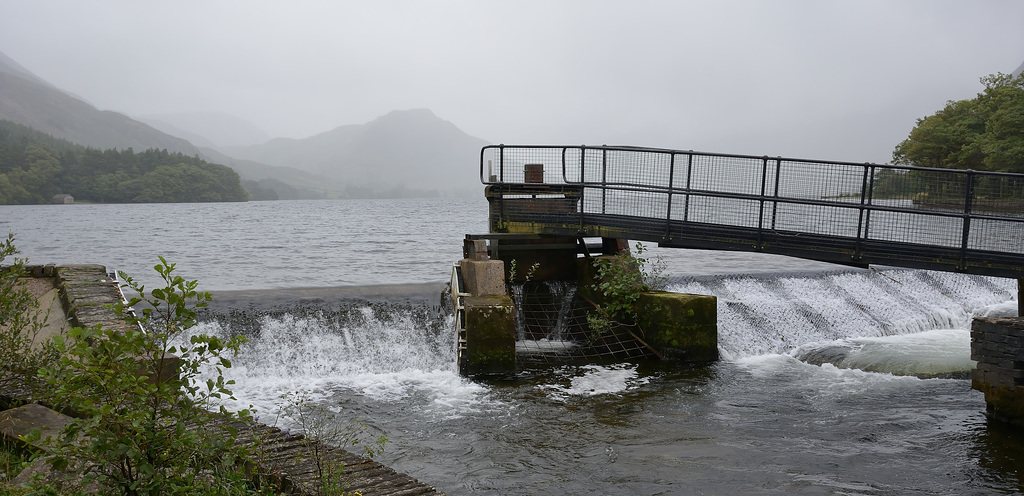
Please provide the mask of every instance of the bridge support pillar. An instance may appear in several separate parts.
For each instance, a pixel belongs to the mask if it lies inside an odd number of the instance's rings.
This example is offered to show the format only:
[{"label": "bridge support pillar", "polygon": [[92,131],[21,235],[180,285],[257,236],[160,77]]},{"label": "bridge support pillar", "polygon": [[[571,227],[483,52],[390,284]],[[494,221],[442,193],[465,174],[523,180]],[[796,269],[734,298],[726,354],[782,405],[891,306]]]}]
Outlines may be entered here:
[{"label": "bridge support pillar", "polygon": [[972,324],[971,341],[971,358],[979,363],[972,373],[972,387],[984,393],[988,412],[990,417],[1024,427],[1024,318],[975,318]]},{"label": "bridge support pillar", "polygon": [[1024,317],[1024,279],[1017,279],[1018,289],[1018,317]]}]

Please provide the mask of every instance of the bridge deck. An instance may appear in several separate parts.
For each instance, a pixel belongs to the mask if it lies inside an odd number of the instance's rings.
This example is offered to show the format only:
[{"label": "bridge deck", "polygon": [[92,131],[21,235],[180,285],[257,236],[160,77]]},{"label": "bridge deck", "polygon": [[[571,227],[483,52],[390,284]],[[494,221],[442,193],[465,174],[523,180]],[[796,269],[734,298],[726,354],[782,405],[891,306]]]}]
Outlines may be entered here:
[{"label": "bridge deck", "polygon": [[761,157],[625,147],[542,146],[499,146],[485,147],[481,153],[481,179],[487,186],[491,231],[583,237],[598,236],[648,241],[671,247],[764,252],[855,266],[881,264],[1024,279],[1024,175]]}]

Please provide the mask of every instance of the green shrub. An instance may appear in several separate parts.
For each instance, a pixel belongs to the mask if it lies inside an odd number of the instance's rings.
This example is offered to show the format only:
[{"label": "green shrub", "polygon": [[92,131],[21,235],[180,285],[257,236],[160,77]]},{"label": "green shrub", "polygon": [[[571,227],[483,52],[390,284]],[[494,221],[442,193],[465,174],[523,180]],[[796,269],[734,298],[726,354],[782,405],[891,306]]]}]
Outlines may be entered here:
[{"label": "green shrub", "polygon": [[[47,440],[52,469],[82,473],[81,486],[69,488],[51,480],[38,480],[34,484],[39,493],[74,491],[96,486],[104,492],[131,495],[245,494],[250,490],[249,482],[242,472],[242,460],[249,455],[234,444],[238,427],[251,416],[247,410],[231,413],[217,402],[232,395],[228,388],[234,381],[225,380],[221,371],[231,366],[227,354],[237,352],[241,338],[225,339],[203,335],[192,336],[187,344],[174,344],[181,333],[196,324],[196,308],[205,306],[212,296],[196,291],[197,281],[187,281],[173,274],[175,266],[161,257],[156,269],[165,285],[146,294],[144,288],[121,272],[125,287],[137,294],[114,309],[136,328],[122,330],[95,328],[70,330],[67,337],[55,338],[55,347],[63,356],[55,365],[44,368],[41,374],[51,391],[51,401],[79,417],[56,438]],[[216,378],[201,380],[200,371],[208,364],[215,366]],[[166,373],[165,366],[176,354],[178,361],[178,374]],[[143,306],[138,316],[130,308]]]},{"label": "green shrub", "polygon": [[23,399],[29,400],[38,393],[40,384],[37,373],[40,368],[54,362],[56,358],[55,350],[49,341],[37,340],[38,333],[45,326],[48,316],[38,314],[38,302],[24,285],[25,259],[13,258],[13,263],[7,266],[1,266],[6,259],[19,253],[14,244],[14,234],[9,234],[6,240],[0,242],[0,390],[8,393],[16,392],[30,397]]}]

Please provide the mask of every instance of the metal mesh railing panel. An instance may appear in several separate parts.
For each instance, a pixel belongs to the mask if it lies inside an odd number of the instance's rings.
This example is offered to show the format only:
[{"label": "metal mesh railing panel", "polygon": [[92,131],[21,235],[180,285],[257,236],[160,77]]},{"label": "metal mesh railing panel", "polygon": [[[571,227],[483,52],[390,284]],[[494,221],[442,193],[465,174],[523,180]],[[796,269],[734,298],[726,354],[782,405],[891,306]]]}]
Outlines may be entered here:
[{"label": "metal mesh railing panel", "polygon": [[1024,239],[1024,222],[1020,222],[982,218],[971,219],[968,248],[973,249],[1024,255],[1024,243],[1020,242]]},{"label": "metal mesh railing panel", "polygon": [[907,212],[873,211],[870,218],[869,230],[866,239],[954,248],[960,246],[962,242],[963,222],[961,218],[953,217],[942,217],[926,214]]},{"label": "metal mesh railing panel", "polygon": [[546,184],[557,184],[564,183],[562,176],[563,147],[505,147],[503,148],[484,148],[481,157],[481,183],[489,183],[523,184],[527,182],[525,174],[527,164],[544,164],[542,182]]},{"label": "metal mesh railing panel", "polygon": [[[761,195],[762,179],[762,173],[764,169],[764,163],[761,159],[720,156],[696,155],[688,168],[689,176],[689,189],[700,191],[712,191],[722,193],[754,195]],[[688,186],[677,186],[684,190]]]},{"label": "metal mesh railing panel", "polygon": [[715,197],[700,195],[677,195],[673,198],[672,215],[672,220],[683,220],[689,222],[744,227],[758,227],[758,217],[761,206],[760,201],[747,199]]},{"label": "metal mesh railing panel", "polygon": [[764,228],[775,231],[800,232],[853,238],[857,238],[860,216],[860,212],[851,206],[839,206],[781,203],[775,203],[768,207],[764,213]]},{"label": "metal mesh railing panel", "polygon": [[[772,189],[777,191],[773,196],[796,199],[828,199],[841,201],[850,198],[856,198],[859,202],[864,181],[864,167],[857,165],[825,164],[814,162],[774,159],[769,159],[769,181],[775,180],[775,187],[771,187],[766,194],[771,194]],[[773,166],[777,171],[777,180],[770,172]]]}]

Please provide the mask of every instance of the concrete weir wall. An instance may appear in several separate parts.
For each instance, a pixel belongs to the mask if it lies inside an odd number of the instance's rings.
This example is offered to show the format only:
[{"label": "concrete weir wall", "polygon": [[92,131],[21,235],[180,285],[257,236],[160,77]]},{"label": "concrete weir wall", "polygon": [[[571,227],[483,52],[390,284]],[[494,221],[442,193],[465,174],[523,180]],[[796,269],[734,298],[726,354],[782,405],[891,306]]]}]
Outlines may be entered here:
[{"label": "concrete weir wall", "polygon": [[1017,318],[975,318],[972,324],[971,339],[971,358],[978,362],[976,369],[972,371],[972,387],[984,393],[989,415],[997,419],[1024,427],[1024,318]]}]

